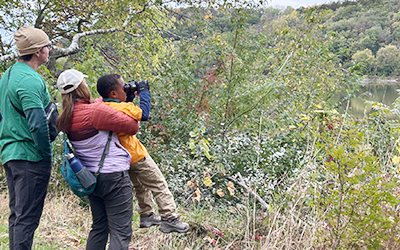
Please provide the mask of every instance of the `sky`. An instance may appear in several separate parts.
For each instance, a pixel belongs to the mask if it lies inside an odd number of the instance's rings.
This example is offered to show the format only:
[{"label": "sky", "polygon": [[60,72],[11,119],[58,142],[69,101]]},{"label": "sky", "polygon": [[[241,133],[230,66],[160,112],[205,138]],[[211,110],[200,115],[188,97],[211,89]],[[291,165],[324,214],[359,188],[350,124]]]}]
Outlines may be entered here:
[{"label": "sky", "polygon": [[276,6],[290,6],[294,8],[298,8],[302,6],[304,7],[311,6],[319,4],[328,3],[333,2],[333,0],[267,0],[268,2],[267,6],[273,7]]}]

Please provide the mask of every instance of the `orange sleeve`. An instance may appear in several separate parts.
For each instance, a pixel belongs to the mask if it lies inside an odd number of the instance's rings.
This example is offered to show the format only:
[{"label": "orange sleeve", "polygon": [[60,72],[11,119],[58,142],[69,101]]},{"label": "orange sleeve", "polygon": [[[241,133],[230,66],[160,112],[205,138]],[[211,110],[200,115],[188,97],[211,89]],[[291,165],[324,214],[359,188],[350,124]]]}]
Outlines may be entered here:
[{"label": "orange sleeve", "polygon": [[114,109],[122,112],[137,120],[137,121],[141,121],[142,115],[142,109],[139,107],[130,102],[119,102],[121,103],[115,102],[103,102]]}]

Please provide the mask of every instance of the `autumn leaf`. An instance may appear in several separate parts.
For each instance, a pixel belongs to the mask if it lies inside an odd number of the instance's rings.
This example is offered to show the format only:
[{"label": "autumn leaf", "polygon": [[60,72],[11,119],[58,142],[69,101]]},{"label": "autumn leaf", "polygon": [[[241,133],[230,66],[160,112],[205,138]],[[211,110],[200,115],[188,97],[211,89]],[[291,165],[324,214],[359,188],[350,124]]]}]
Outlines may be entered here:
[{"label": "autumn leaf", "polygon": [[187,182],[187,188],[196,187],[197,187],[197,184],[194,182],[190,180]]},{"label": "autumn leaf", "polygon": [[306,122],[310,121],[310,117],[306,116],[308,115],[301,114],[300,120],[301,119],[304,121],[308,121]]},{"label": "autumn leaf", "polygon": [[223,191],[221,190],[223,189],[218,189],[216,192],[220,197],[224,197],[225,195]]},{"label": "autumn leaf", "polygon": [[208,187],[210,187],[212,184],[213,183],[210,177],[207,177],[203,179],[203,183]]},{"label": "autumn leaf", "polygon": [[400,161],[400,157],[398,156],[393,156],[392,161],[393,163],[397,165]]},{"label": "autumn leaf", "polygon": [[230,194],[232,197],[235,193],[235,189],[234,185],[230,180],[228,183],[228,187],[227,187]]},{"label": "autumn leaf", "polygon": [[195,194],[195,197],[193,197],[193,201],[197,200],[199,203],[201,198],[201,193],[199,189],[200,188],[196,188],[196,190],[194,194]]}]

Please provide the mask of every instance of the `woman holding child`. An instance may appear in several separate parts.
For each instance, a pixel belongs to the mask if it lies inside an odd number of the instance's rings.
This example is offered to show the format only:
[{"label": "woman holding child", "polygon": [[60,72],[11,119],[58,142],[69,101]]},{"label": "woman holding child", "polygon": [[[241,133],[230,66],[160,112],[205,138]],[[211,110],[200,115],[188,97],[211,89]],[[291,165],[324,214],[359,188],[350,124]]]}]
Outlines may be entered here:
[{"label": "woman holding child", "polygon": [[109,249],[128,249],[132,233],[132,219],[133,207],[132,186],[128,175],[131,159],[129,152],[118,142],[117,133],[124,133],[134,135],[138,130],[139,126],[137,121],[125,114],[110,107],[102,102],[95,102],[85,81],[87,76],[76,70],[70,69],[62,72],[57,81],[57,86],[62,95],[62,110],[57,122],[58,129],[66,133],[74,148],[76,155],[91,172],[97,172],[99,162],[108,139],[109,131],[114,131],[111,138],[109,152],[104,160],[104,164],[97,179],[97,184],[93,193],[88,196],[92,212],[93,224],[89,235],[86,249],[93,250],[105,249],[109,234],[110,238]]}]

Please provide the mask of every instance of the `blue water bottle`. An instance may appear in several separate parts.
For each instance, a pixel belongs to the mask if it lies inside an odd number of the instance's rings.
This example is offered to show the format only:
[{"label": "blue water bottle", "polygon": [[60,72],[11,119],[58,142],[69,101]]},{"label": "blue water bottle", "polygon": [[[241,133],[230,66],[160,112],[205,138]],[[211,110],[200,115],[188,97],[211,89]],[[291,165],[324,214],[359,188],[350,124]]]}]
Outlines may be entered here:
[{"label": "blue water bottle", "polygon": [[75,157],[73,153],[69,153],[68,155],[67,153],[67,158],[70,164],[72,170],[76,173],[77,173],[83,169],[84,167],[81,161]]},{"label": "blue water bottle", "polygon": [[79,159],[75,157],[73,153],[70,153],[66,155],[66,156],[69,162],[70,166],[72,170],[75,174],[79,181],[85,189],[89,190],[95,183],[96,185],[96,179],[95,175],[86,168]]}]

